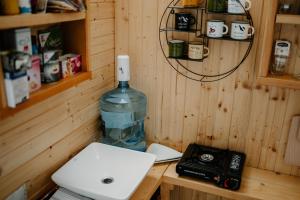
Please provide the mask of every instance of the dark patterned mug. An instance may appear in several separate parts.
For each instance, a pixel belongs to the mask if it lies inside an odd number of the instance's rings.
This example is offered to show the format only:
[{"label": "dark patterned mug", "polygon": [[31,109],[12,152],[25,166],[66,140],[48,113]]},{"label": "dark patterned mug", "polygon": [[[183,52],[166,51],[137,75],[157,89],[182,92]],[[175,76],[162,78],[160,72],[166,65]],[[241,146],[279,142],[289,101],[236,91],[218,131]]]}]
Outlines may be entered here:
[{"label": "dark patterned mug", "polygon": [[196,19],[192,14],[188,13],[175,13],[175,28],[176,30],[189,31],[191,26],[195,24],[196,23]]}]

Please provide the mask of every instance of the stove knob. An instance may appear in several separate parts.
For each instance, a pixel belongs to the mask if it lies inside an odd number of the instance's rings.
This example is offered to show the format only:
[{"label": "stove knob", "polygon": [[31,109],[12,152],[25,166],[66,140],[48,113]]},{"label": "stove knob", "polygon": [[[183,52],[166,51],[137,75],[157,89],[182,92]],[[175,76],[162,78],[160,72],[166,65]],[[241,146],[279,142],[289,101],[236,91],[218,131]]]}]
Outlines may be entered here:
[{"label": "stove knob", "polygon": [[224,188],[229,188],[230,184],[230,180],[229,179],[225,179],[224,184]]},{"label": "stove knob", "polygon": [[233,190],[235,190],[239,189],[239,184],[240,186],[239,182],[240,184],[239,180],[238,180],[234,178],[229,178],[231,179],[226,179],[224,183],[225,188],[229,188]]}]

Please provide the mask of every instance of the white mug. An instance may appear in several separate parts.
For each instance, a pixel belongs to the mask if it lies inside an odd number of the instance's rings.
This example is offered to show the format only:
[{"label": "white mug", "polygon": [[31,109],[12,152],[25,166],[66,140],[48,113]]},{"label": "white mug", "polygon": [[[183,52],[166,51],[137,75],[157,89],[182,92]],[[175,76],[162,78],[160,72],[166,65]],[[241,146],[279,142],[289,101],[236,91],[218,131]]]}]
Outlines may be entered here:
[{"label": "white mug", "polygon": [[254,35],[255,31],[254,27],[250,26],[250,24],[248,22],[244,21],[233,21],[231,25],[231,38],[234,39],[240,40],[244,40],[253,35]]},{"label": "white mug", "polygon": [[[198,60],[203,59],[203,58],[208,56],[209,54],[209,48],[204,45],[203,43],[199,42],[190,42],[188,46],[189,47],[188,50],[188,56],[190,59],[194,59]],[[206,53],[203,52],[206,51]]]},{"label": "white mug", "polygon": [[245,13],[245,9],[246,11],[250,10],[252,4],[250,0],[228,0],[228,13],[237,14],[241,14]]},{"label": "white mug", "polygon": [[211,20],[207,22],[207,36],[213,38],[219,38],[224,37],[222,36],[228,33],[228,27],[229,26],[225,25],[224,21],[220,20]]}]

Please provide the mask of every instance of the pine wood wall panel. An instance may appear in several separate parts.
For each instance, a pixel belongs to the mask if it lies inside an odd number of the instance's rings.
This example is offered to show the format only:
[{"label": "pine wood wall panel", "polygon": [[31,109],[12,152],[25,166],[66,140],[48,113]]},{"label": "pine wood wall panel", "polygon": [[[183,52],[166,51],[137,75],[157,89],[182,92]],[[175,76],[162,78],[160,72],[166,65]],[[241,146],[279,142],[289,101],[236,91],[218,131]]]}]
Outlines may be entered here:
[{"label": "pine wood wall panel", "polygon": [[90,18],[93,22],[93,20],[102,19],[110,19],[114,18],[114,5],[113,1],[103,1],[97,2],[97,1],[95,2],[90,4],[89,10],[90,12]]},{"label": "pine wood wall panel", "polygon": [[100,19],[93,21],[90,23],[91,35],[93,38],[93,40],[90,41],[92,45],[94,43],[94,39],[105,35],[113,34],[114,32],[114,19],[109,19],[103,18],[105,19]]},{"label": "pine wood wall panel", "polygon": [[[34,179],[41,175],[45,172],[51,169],[52,173],[61,165],[65,162],[75,153],[80,149],[86,145],[88,141],[92,141],[94,136],[95,136],[95,132],[90,130],[91,131],[82,132],[86,127],[82,125],[82,129],[80,129],[64,139],[50,147],[45,151],[44,151],[36,157],[35,157],[24,165],[22,165],[16,170],[7,175],[0,178],[1,187],[0,190],[1,200],[6,195],[8,191],[12,192],[17,187],[24,183],[24,179],[30,186],[31,179],[35,180]],[[33,191],[29,189],[29,194]],[[50,177],[48,177],[48,181],[50,181]]]},{"label": "pine wood wall panel", "polygon": [[69,89],[31,107],[18,113],[13,116],[0,121],[0,199],[3,199],[20,186],[25,183],[28,188],[28,199],[38,199],[50,190],[54,185],[50,178],[54,171],[56,170],[85,146],[93,141],[98,140],[100,135],[98,120],[99,116],[98,99],[104,92],[110,89],[114,86],[114,31],[114,1],[110,0],[92,0],[88,5],[90,17],[89,27],[88,33],[90,34],[89,47],[90,68],[92,71],[92,79],[84,82],[75,87]]},{"label": "pine wood wall panel", "polygon": [[95,39],[93,43],[90,48],[90,51],[92,55],[102,53],[103,51],[107,51],[113,48],[114,46],[114,36],[115,35],[111,34],[109,35],[108,35],[96,38]]},{"label": "pine wood wall panel", "polygon": [[[186,89],[185,91],[186,84],[186,80],[178,75],[175,71],[170,68],[162,54],[160,52],[160,47],[158,44],[158,40],[151,42],[156,44],[156,54],[157,60],[155,68],[156,72],[156,76],[155,87],[157,92],[156,96],[155,111],[155,115],[151,118],[155,120],[155,126],[152,131],[156,136],[155,141],[160,141],[168,145],[177,149],[181,149],[183,141],[183,137],[182,133],[184,128],[183,118],[184,120],[184,110],[186,98]],[[158,1],[158,9],[157,24],[156,31],[159,28],[160,16],[164,9],[169,3],[169,1]],[[162,122],[168,123],[170,125],[166,127]],[[144,52],[147,54],[147,51]]]},{"label": "pine wood wall panel", "polygon": [[93,70],[96,70],[109,65],[114,64],[114,53],[115,55],[114,49],[110,49],[108,50],[91,56],[91,65],[93,68]]},{"label": "pine wood wall panel", "polygon": [[35,107],[31,107],[29,108],[25,111],[21,111],[14,116],[17,116],[19,120],[15,120],[15,118],[13,117],[8,118],[4,120],[0,121],[0,127],[1,127],[0,131],[0,135],[2,135],[6,132],[18,126],[27,122],[31,119],[40,115],[52,109],[52,108],[62,104],[64,102],[64,98],[69,98],[74,95],[74,88],[72,88],[68,90],[58,94],[54,97],[51,97],[42,102],[38,103],[38,108],[40,109],[35,109]]},{"label": "pine wood wall panel", "polygon": [[[185,150],[188,144],[193,142],[218,147],[228,148],[245,152],[247,156],[247,165],[291,175],[300,175],[300,168],[285,164],[283,160],[285,151],[289,128],[292,116],[300,113],[300,91],[258,85],[255,80],[257,71],[256,60],[260,43],[259,38],[263,5],[264,1],[252,0],[252,7],[251,12],[256,30],[256,35],[253,49],[245,62],[236,72],[224,80],[213,83],[198,83],[187,79],[178,74],[169,66],[161,52],[158,37],[159,24],[163,11],[171,0],[157,0],[151,1],[151,6],[147,0],[124,0],[116,2],[116,33],[115,37],[116,45],[116,54],[129,54],[131,61],[131,85],[145,92],[148,98],[148,113],[146,121],[146,133],[149,140],[165,144],[180,150]],[[211,54],[204,62],[197,65],[190,64],[189,67],[197,71],[210,74],[221,71],[238,61],[245,51],[248,45],[244,43],[225,41],[210,41],[209,46]],[[285,29],[279,29],[281,36],[286,35],[297,45],[299,38],[298,29],[292,26]],[[192,199],[222,199],[214,196],[196,194]],[[299,62],[298,56],[291,61],[295,63]],[[183,38],[187,36],[177,34],[177,38]],[[174,195],[172,199],[179,199],[180,195]],[[181,199],[190,199],[184,194]]]}]

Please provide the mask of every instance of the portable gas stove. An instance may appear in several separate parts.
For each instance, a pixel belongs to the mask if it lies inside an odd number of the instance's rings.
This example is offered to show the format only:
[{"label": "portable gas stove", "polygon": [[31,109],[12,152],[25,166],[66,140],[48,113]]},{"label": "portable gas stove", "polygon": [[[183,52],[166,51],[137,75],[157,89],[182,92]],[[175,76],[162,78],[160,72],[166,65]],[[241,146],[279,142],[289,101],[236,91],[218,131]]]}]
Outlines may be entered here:
[{"label": "portable gas stove", "polygon": [[238,190],[240,186],[242,173],[243,168],[245,159],[245,154],[233,151],[225,150],[194,144],[190,144],[186,150],[183,156],[176,166],[176,172],[180,175],[192,177],[213,182],[219,187],[226,188],[232,190]]}]

